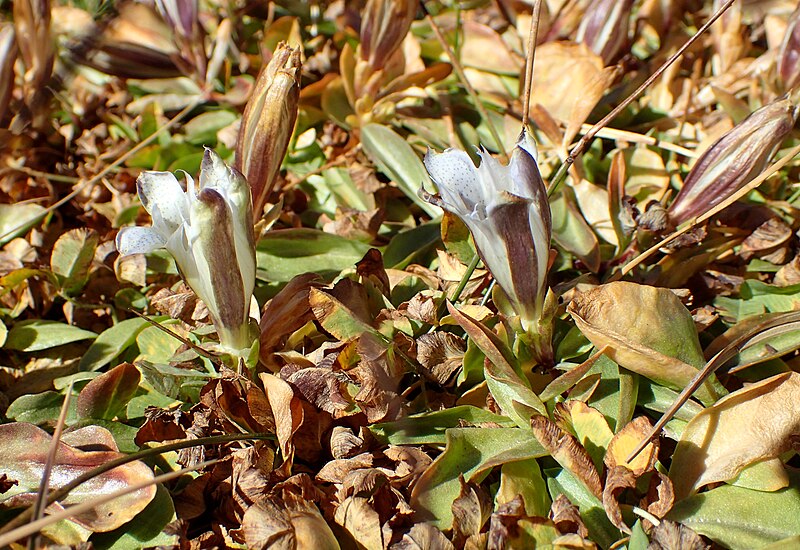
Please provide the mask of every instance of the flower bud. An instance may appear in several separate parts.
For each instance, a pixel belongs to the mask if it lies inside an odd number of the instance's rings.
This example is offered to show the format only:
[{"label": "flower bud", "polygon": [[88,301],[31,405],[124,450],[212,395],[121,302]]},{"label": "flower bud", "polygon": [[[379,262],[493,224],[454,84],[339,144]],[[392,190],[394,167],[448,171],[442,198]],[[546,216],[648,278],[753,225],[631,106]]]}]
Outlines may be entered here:
[{"label": "flower bud", "polygon": [[435,197],[423,192],[423,198],[458,216],[469,228],[481,258],[507,296],[518,315],[525,330],[537,330],[544,304],[551,235],[551,215],[546,190],[536,163],[536,153],[525,132],[515,147],[509,165],[503,166],[482,148],[478,153],[483,161],[477,169],[465,151],[449,149],[439,155],[428,151],[424,161],[429,174],[438,187],[440,195]]},{"label": "flower bud", "polygon": [[301,61],[299,48],[292,47],[285,43],[280,43],[268,65],[262,69],[258,77],[251,97],[247,103],[242,119],[236,146],[236,166],[245,176],[251,187],[255,215],[260,217],[266,200],[273,188],[292,135],[298,112]]},{"label": "flower bud", "polygon": [[580,23],[576,37],[576,42],[583,42],[594,52],[602,58],[605,63],[609,64],[615,60],[627,42],[630,17],[633,0],[600,0],[590,3]]},{"label": "flower bud", "polygon": [[779,48],[777,65],[778,67],[778,76],[785,90],[793,89],[800,81],[800,6],[797,7],[790,17],[784,37]]},{"label": "flower bud", "polygon": [[13,26],[7,24],[0,27],[0,121],[2,121],[9,103],[14,84],[14,65],[17,55],[17,48]]},{"label": "flower bud", "polygon": [[783,98],[766,105],[753,113],[717,140],[699,157],[687,176],[682,188],[669,208],[670,220],[677,225],[704,213],[724,200],[761,173],[775,152],[792,129],[797,116],[797,109],[789,99]]},{"label": "flower bud", "polygon": [[186,175],[186,190],[183,189],[173,174],[168,172],[143,172],[137,180],[138,193],[143,205],[153,219],[152,227],[128,227],[121,229],[117,236],[116,245],[121,255],[150,252],[164,247],[174,258],[182,277],[206,305],[219,335],[222,347],[235,354],[250,347],[248,312],[255,281],[255,252],[250,195],[246,180],[239,172],[226,166],[217,154],[207,148],[202,162],[198,188],[190,176]]},{"label": "flower bud", "polygon": [[418,2],[411,0],[369,0],[363,12],[360,40],[360,48],[361,58],[367,62],[373,71],[381,70],[389,60],[392,55],[402,43],[416,14]]}]

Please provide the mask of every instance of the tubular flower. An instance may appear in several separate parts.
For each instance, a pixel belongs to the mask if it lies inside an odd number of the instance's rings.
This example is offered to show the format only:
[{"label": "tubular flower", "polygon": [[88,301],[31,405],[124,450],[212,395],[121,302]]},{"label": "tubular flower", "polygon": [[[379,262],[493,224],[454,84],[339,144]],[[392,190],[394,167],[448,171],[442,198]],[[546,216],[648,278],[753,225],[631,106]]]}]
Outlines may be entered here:
[{"label": "tubular flower", "polygon": [[671,221],[677,225],[706,212],[724,200],[762,172],[773,155],[794,126],[798,111],[792,101],[783,97],[760,108],[734,127],[715,142],[699,157],[687,176],[682,188],[670,206],[668,213]]},{"label": "tubular flower", "polygon": [[184,280],[207,306],[224,348],[234,354],[250,347],[248,312],[255,281],[255,252],[250,191],[245,178],[237,171],[225,165],[217,154],[207,148],[202,163],[198,186],[188,174],[184,189],[173,174],[168,172],[143,172],[137,180],[137,189],[141,202],[153,220],[152,227],[128,227],[121,229],[117,236],[116,245],[121,255],[145,253],[164,248],[172,255]]},{"label": "tubular flower", "polygon": [[509,164],[504,166],[482,149],[478,151],[482,161],[477,169],[466,152],[454,148],[438,154],[429,151],[424,160],[425,166],[439,190],[438,197],[422,192],[424,199],[458,216],[469,228],[483,262],[510,300],[526,331],[537,331],[544,304],[551,235],[551,216],[546,190],[537,166],[535,145],[523,133],[514,150]]}]

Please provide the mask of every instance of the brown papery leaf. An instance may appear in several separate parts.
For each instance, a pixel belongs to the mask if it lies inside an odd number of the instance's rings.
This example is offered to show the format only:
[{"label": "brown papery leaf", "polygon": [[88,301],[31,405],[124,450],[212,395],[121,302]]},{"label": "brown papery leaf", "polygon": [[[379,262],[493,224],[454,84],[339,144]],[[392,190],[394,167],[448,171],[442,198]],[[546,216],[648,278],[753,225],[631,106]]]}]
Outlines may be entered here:
[{"label": "brown papery leaf", "polygon": [[464,480],[463,476],[459,476],[459,481],[461,485],[461,492],[452,504],[453,520],[453,539],[456,545],[461,546],[466,539],[480,532],[491,514],[491,501],[485,491],[475,484]]},{"label": "brown papery leaf", "polygon": [[630,422],[612,438],[608,445],[604,461],[609,470],[619,466],[623,466],[632,471],[637,478],[653,468],[658,452],[658,439],[654,440],[650,443],[629,463],[627,459],[636,447],[649,433],[652,427],[650,422],[645,416],[640,416]]},{"label": "brown papery leaf", "polygon": [[454,546],[441,531],[429,523],[416,523],[403,537],[400,541],[391,546],[391,550],[455,550]]},{"label": "brown papery leaf", "polygon": [[536,438],[548,451],[555,460],[579,479],[598,499],[602,499],[602,488],[599,475],[591,459],[588,454],[575,437],[559,428],[554,422],[541,415],[534,415],[531,419],[531,428]]},{"label": "brown papery leaf", "polygon": [[302,405],[295,397],[291,386],[276,376],[262,372],[259,376],[263,384],[275,421],[276,434],[284,459],[291,456],[292,449],[291,440],[293,435],[302,424],[304,415]]},{"label": "brown papery leaf", "polygon": [[636,478],[635,473],[623,466],[615,466],[609,470],[606,479],[606,483],[603,492],[603,505],[609,519],[617,528],[630,535],[631,530],[624,522],[617,498],[622,491],[636,486]]},{"label": "brown papery leaf", "polygon": [[800,373],[791,372],[781,374],[734,392],[700,413],[686,426],[674,454],[669,476],[675,487],[676,500],[680,500],[692,494],[705,485],[710,483],[732,479],[745,467],[755,462],[778,456],[791,447],[791,438],[800,433]]},{"label": "brown papery leaf", "polygon": [[588,537],[588,530],[584,524],[577,506],[573,505],[569,500],[567,496],[562,493],[556,497],[551,506],[550,516],[559,532],[563,534],[567,534],[571,533],[576,534],[583,538]]},{"label": "brown papery leaf", "polygon": [[272,365],[272,353],[280,349],[281,345],[288,336],[314,318],[308,298],[309,290],[321,286],[321,279],[318,275],[310,273],[296,276],[268,303],[260,320],[260,356],[262,363],[268,366]]},{"label": "brown papery leaf", "polygon": [[616,74],[614,68],[604,68],[604,61],[585,45],[566,42],[548,42],[537,47],[535,61],[536,85],[532,89],[531,105],[541,104],[554,118],[568,124],[561,146],[569,144],[598,101],[604,94]]},{"label": "brown papery leaf", "polygon": [[340,548],[335,536],[315,505],[293,494],[285,494],[283,499],[265,499],[258,502],[247,510],[242,521],[242,529],[248,549],[258,550],[262,549],[295,550],[303,549],[326,550],[336,550]]},{"label": "brown papery leaf", "polygon": [[664,474],[656,470],[650,482],[648,493],[645,498],[641,501],[640,506],[646,509],[650,513],[659,518],[663,518],[671,509],[675,501],[674,489],[671,480]]},{"label": "brown papery leaf", "polygon": [[652,531],[650,536],[651,540],[648,550],[704,550],[708,547],[703,541],[699,535],[686,526],[662,519],[659,525]]}]

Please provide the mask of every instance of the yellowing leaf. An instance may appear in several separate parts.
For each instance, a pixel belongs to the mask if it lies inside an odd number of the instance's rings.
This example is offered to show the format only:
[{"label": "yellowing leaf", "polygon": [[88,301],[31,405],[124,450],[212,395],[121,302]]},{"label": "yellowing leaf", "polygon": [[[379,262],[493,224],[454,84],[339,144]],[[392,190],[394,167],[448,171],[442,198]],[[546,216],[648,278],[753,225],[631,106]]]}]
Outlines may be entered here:
[{"label": "yellowing leaf", "polygon": [[[579,295],[570,303],[568,310],[581,332],[598,348],[608,346],[606,354],[619,365],[674,389],[682,389],[705,363],[691,315],[672,292],[666,289],[619,281],[606,284]],[[697,397],[705,403],[710,403],[717,399],[717,394],[709,380],[697,390]]]},{"label": "yellowing leaf", "polygon": [[731,480],[745,467],[758,461],[776,457],[790,447],[790,438],[800,433],[800,374],[792,372],[778,375],[734,392],[700,413],[687,425],[677,446],[670,471],[670,476],[675,487],[676,500],[687,497],[709,483]]}]

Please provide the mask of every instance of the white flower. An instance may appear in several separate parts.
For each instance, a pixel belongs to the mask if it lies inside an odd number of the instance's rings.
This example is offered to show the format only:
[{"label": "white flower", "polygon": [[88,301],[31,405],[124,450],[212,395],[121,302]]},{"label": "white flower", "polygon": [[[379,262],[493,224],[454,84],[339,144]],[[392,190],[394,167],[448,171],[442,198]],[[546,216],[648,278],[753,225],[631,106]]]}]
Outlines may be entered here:
[{"label": "white flower", "polygon": [[164,247],[173,257],[183,278],[206,305],[224,347],[233,352],[248,348],[251,343],[248,333],[248,312],[255,281],[255,252],[250,191],[246,181],[240,173],[224,164],[217,154],[207,148],[202,162],[198,187],[187,173],[184,189],[173,174],[168,172],[143,172],[137,180],[137,189],[141,202],[153,220],[152,227],[125,227],[117,234],[116,245],[121,255],[150,252]]},{"label": "white flower", "polygon": [[439,191],[439,197],[423,193],[425,199],[458,216],[469,228],[481,258],[520,316],[523,326],[527,330],[535,328],[542,315],[551,238],[551,216],[546,190],[536,163],[536,151],[534,143],[523,132],[514,150],[509,165],[502,165],[482,148],[477,151],[483,162],[477,168],[465,151],[451,148],[440,154],[428,151],[423,162]]}]

